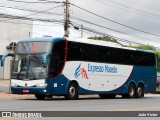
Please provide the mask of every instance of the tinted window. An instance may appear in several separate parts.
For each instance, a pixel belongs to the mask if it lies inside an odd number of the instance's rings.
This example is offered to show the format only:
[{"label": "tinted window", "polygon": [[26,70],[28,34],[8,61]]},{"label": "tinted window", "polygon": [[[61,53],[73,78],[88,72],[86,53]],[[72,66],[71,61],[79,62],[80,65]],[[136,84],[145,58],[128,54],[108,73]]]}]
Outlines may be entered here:
[{"label": "tinted window", "polygon": [[108,63],[117,64],[134,65],[147,66],[151,66],[156,65],[156,58],[154,53],[145,52],[141,51],[128,50],[126,49],[116,48],[101,46],[88,44],[82,43],[78,43],[69,41],[68,48],[68,55],[67,60],[70,61],[88,61],[93,62]]},{"label": "tinted window", "polygon": [[82,60],[83,56],[82,56],[84,52],[81,48],[79,43],[71,42],[69,40],[68,45],[68,50],[67,54],[68,52],[67,56],[67,60],[70,61],[77,61]]}]

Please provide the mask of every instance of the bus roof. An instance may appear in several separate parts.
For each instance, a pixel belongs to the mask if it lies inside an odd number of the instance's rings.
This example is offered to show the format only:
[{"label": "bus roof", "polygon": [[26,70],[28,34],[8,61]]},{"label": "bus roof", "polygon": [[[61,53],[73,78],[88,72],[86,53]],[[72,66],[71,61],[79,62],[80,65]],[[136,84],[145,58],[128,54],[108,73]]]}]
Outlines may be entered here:
[{"label": "bus roof", "polygon": [[[105,46],[119,48],[123,49],[134,50],[145,52],[155,53],[154,51],[150,50],[144,50],[138,49],[127,47],[121,46],[121,45],[117,43],[109,42],[98,40],[79,38],[73,38],[69,39],[71,38],[66,38],[68,41],[78,42],[83,43],[92,44],[94,45]],[[32,41],[37,42],[35,41],[40,42],[46,42],[44,41],[49,42],[54,42],[56,40],[64,40],[66,39],[62,37],[55,37],[57,38],[51,37],[43,37],[39,38],[32,38],[19,41],[20,42],[34,42]]]},{"label": "bus roof", "polygon": [[90,44],[102,46],[114,47],[119,48],[125,49],[136,50],[135,48],[124,47],[121,45],[117,43],[102,41],[103,40],[99,40],[87,39],[78,38],[74,39],[67,39],[70,41],[78,42]]},{"label": "bus roof", "polygon": [[41,37],[39,38],[30,38],[18,41],[19,42],[53,42],[54,40],[58,40],[63,39],[65,38],[60,38],[46,37]]},{"label": "bus roof", "polygon": [[150,50],[145,50],[139,49],[128,47],[123,46],[117,43],[103,41],[101,40],[86,39],[79,38],[75,38],[77,39],[68,39],[68,41],[72,41],[77,42],[86,43],[96,45],[105,46],[118,48],[132,50],[140,51],[145,52],[156,53],[154,51]]}]

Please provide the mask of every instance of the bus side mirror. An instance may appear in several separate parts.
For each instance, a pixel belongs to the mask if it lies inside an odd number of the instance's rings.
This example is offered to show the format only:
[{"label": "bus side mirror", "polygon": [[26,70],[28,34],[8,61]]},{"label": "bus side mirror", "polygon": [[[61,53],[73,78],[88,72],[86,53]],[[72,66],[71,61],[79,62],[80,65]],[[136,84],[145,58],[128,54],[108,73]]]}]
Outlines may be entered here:
[{"label": "bus side mirror", "polygon": [[49,52],[45,54],[42,61],[42,64],[45,68],[47,65],[47,59],[50,57],[51,53]]},{"label": "bus side mirror", "polygon": [[3,55],[1,59],[1,67],[3,67],[4,66],[5,58],[10,56],[13,57],[14,57],[14,54],[10,53],[6,53],[8,54]]}]

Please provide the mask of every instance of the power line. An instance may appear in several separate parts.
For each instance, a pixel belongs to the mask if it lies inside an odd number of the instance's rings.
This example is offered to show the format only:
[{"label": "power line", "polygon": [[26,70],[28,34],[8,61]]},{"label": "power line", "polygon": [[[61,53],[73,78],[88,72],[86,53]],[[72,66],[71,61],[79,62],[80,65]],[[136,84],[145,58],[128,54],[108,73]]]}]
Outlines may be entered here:
[{"label": "power line", "polygon": [[15,18],[10,18],[6,20],[0,20],[0,22],[5,21],[6,21],[18,18],[23,19],[25,18],[29,19],[33,19],[34,18],[26,18],[29,17],[30,16],[37,14],[42,13],[49,10],[57,8],[62,6],[64,5],[61,5],[51,8],[41,11],[36,12],[28,15],[27,16],[27,17],[20,17],[15,17],[17,18],[13,17]]},{"label": "power line", "polygon": [[[38,18],[40,19],[36,18],[31,18],[25,17],[15,16],[11,15],[13,16],[10,15],[0,14],[1,18],[5,18],[14,19],[29,20],[35,21],[48,22],[55,23],[53,22],[58,23],[64,23],[64,20],[48,19],[42,19]],[[1,22],[5,22],[9,19],[0,21]]]},{"label": "power line", "polygon": [[[56,6],[56,7],[41,11],[35,11],[37,12],[33,11],[33,10],[31,11],[36,13],[33,13],[29,15],[26,17],[16,16],[10,15],[6,15],[2,14],[1,17],[4,18],[10,18],[6,20],[1,20],[1,22],[8,22],[6,21],[14,19],[27,20],[37,21],[46,22],[50,22],[54,23],[52,22],[60,24],[64,24],[64,20],[53,20],[49,19],[51,20],[47,19],[43,19],[33,18],[29,18],[29,16],[34,15],[39,13],[43,13],[49,10],[57,8],[63,6],[63,3],[62,5]],[[24,24],[26,23],[21,23]],[[3,7],[5,7],[4,5]]]},{"label": "power line", "polygon": [[[101,26],[101,27],[105,27],[85,20],[82,21],[90,24],[92,24],[100,27]],[[34,19],[34,18],[29,18],[29,19],[32,19],[32,20],[40,20],[40,21],[45,21],[46,20],[46,22],[53,21],[53,20],[47,20],[45,19],[45,20],[44,19]],[[105,18],[105,17],[101,16],[101,19],[103,17],[103,19],[105,19],[108,20],[108,18]],[[100,15],[98,15],[98,14],[94,13],[94,15],[98,16],[97,15],[100,17]],[[40,13],[42,13],[42,11],[35,11]],[[57,20],[58,22],[63,23],[58,20]],[[121,23],[118,22],[116,24],[119,23],[119,26]],[[149,33],[144,31],[146,33],[148,34]],[[87,12],[91,12],[87,10]],[[20,18],[20,19],[24,19],[24,18]],[[151,33],[150,35],[154,35]],[[110,21],[110,22],[112,21],[113,22],[113,20]],[[114,23],[117,21],[114,21]],[[128,25],[125,25],[125,27]],[[112,28],[109,28],[111,30]],[[120,31],[117,31],[117,32],[120,32]],[[42,3],[41,1],[40,3]],[[45,13],[44,11],[43,13]],[[123,23],[122,25],[124,25]],[[29,3],[29,2],[26,2]],[[64,3],[64,2],[61,2]],[[130,26],[127,26],[130,27]],[[133,28],[136,29],[136,28]],[[159,37],[159,35],[158,36]],[[15,1],[15,0],[14,0]],[[20,1],[19,2],[20,2]],[[47,1],[46,1],[47,2]],[[51,1],[50,2],[51,2]],[[31,3],[31,2],[30,2]],[[32,2],[33,3],[33,2]],[[73,4],[72,4],[73,5]],[[77,7],[77,6],[76,6]],[[83,8],[82,8],[83,9]],[[34,13],[33,13],[34,14]],[[93,14],[93,13],[92,13]],[[27,19],[28,19],[28,18]],[[82,20],[82,19],[81,19]],[[109,19],[110,20],[110,19]],[[64,23],[64,22],[63,22]],[[107,28],[107,27],[106,27]],[[86,29],[86,28],[85,28]],[[140,31],[141,31],[141,30]],[[98,31],[97,31],[98,32]],[[154,36],[155,36],[155,35]]]},{"label": "power line", "polygon": [[[86,30],[90,32],[95,33],[99,35],[101,35],[105,37],[109,37],[113,39],[118,40],[118,41],[117,42],[123,46],[124,46],[124,45],[118,42],[119,41],[126,43],[129,43],[130,45],[130,43],[138,45],[147,45],[149,44],[145,44],[137,42],[132,41],[122,38],[115,37],[111,35],[99,32],[92,29],[86,28],[83,29]],[[159,50],[160,50],[160,48],[158,47],[154,47]]]},{"label": "power line", "polygon": [[[148,45],[146,44],[145,44],[137,42],[132,41],[125,39],[116,37],[102,32],[100,32],[91,28],[84,26],[83,25],[83,29],[86,31],[90,31],[88,32],[94,33],[98,35],[104,36],[105,37],[109,37],[119,41],[127,43],[131,43],[141,45]],[[74,22],[72,22],[70,23],[74,26],[79,26],[81,25]],[[155,48],[160,50],[160,48],[159,47],[155,47]]]},{"label": "power line", "polygon": [[[108,0],[110,1],[106,0],[105,1],[110,3],[107,4],[111,3],[109,4],[112,5],[114,7],[124,10],[134,13],[142,15],[147,17],[156,19],[160,20],[159,17],[160,15],[159,14],[155,14],[150,12],[139,9],[137,9],[131,6],[129,6],[125,4],[123,4],[113,0]],[[117,6],[114,6],[115,5]]]},{"label": "power line", "polygon": [[[89,24],[91,24],[99,27],[113,31],[121,34],[127,35],[133,37],[139,38],[142,39],[146,39],[150,40],[150,39],[143,37],[142,37],[135,35],[130,35],[127,33],[117,30],[107,27],[97,24],[84,20],[76,17],[70,17],[72,18],[80,21],[85,22]],[[80,25],[79,27],[76,28],[79,29]]]},{"label": "power line", "polygon": [[64,2],[52,1],[46,1],[46,0],[39,2],[41,1],[37,2],[30,2],[26,1],[14,0],[6,0],[9,1],[13,2],[26,3],[31,3],[29,4],[38,3],[66,3]]},{"label": "power line", "polygon": [[[109,4],[108,5],[121,10],[127,11],[132,13],[141,15],[147,17],[151,19],[160,20],[156,17],[158,16],[151,16],[147,14],[142,13],[139,11],[135,11],[134,9],[134,11],[130,9],[127,7],[121,7],[119,4],[117,7],[117,4],[112,3],[109,1],[111,3],[106,3],[105,1],[105,4]],[[96,1],[97,1],[98,0],[96,0]],[[99,2],[100,2],[100,1],[99,0]],[[127,10],[127,8],[128,8],[128,9]]]},{"label": "power line", "polygon": [[[58,24],[58,25],[63,25],[64,24],[64,22],[54,22],[53,21],[51,22],[52,24],[49,25],[45,25],[45,24],[37,24],[37,23],[36,24],[34,23],[34,24],[29,24],[29,23],[22,23],[22,22],[21,23],[12,22],[11,21],[9,22],[7,21],[5,22],[5,21],[3,23],[11,23],[11,24],[24,24],[24,25],[28,25],[29,26],[35,25],[35,26],[54,26]],[[46,22],[43,21],[44,23],[46,23]],[[47,23],[50,23],[50,22],[47,22]],[[53,24],[55,24],[53,25]]]},{"label": "power line", "polygon": [[101,18],[116,24],[129,28],[133,30],[134,30],[147,34],[152,35],[158,37],[160,37],[160,35],[159,35],[152,33],[151,33],[141,30],[138,29],[124,24],[118,22],[105,17],[92,12],[83,8],[76,5],[72,3],[69,3],[72,5],[80,9],[93,15]]},{"label": "power line", "polygon": [[[141,0],[142,1],[135,0],[137,1],[133,0],[135,1],[133,2],[136,3],[139,4],[137,3],[147,5],[148,8],[150,6],[151,9],[156,8],[160,9],[160,6],[158,6],[159,3],[154,4],[150,3],[147,3]],[[132,2],[134,1],[131,0],[129,1],[133,1]],[[156,2],[155,0],[154,2]],[[149,6],[148,7],[148,5],[149,5]]]},{"label": "power line", "polygon": [[[133,10],[130,10],[130,7],[128,6],[128,7],[120,6],[120,5],[116,5],[116,4],[112,3],[110,1],[107,3],[107,2],[102,2],[103,1],[95,0],[101,3],[104,5],[105,4],[105,5],[108,4],[110,6],[114,7],[114,8],[117,8],[117,9],[124,10],[125,12],[130,12],[130,13],[138,14],[144,16],[150,19],[152,19],[153,20],[154,19],[154,20],[158,20],[159,21],[160,20],[158,16],[155,15],[154,16],[152,16],[148,14],[142,13],[140,11],[133,11]],[[110,2],[110,3],[109,3]],[[128,8],[128,9],[127,9]]]},{"label": "power line", "polygon": [[[128,0],[121,0],[124,1],[125,3],[128,3],[133,5],[133,4],[137,6],[139,6],[149,10],[157,11],[157,10],[160,10],[160,7],[156,7],[156,6],[150,6],[150,4],[146,4],[146,3],[137,3],[138,1],[131,1],[132,0],[128,1]],[[149,5],[149,6],[148,6]]]},{"label": "power line", "polygon": [[111,28],[100,25],[92,22],[90,22],[86,20],[81,19],[76,17],[71,17],[71,18],[84,22],[97,26],[103,28],[116,32],[124,34],[128,34],[123,32],[122,32]]},{"label": "power line", "polygon": [[[5,8],[13,9],[18,10],[29,12],[41,12],[37,10],[27,9],[20,8],[9,6],[5,6],[1,5],[0,7]],[[44,11],[43,13],[47,14],[51,14],[54,15],[52,14],[57,15],[62,15],[64,14],[59,14],[54,12],[50,12]]]}]

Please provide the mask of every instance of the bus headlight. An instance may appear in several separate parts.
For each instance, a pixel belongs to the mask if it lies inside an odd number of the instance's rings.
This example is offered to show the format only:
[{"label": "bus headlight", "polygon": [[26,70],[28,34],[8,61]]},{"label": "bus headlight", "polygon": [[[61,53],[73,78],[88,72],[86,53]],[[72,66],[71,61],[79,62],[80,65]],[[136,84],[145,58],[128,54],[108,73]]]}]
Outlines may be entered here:
[{"label": "bus headlight", "polygon": [[41,83],[36,85],[38,87],[44,87],[48,85],[49,84],[44,83]]},{"label": "bus headlight", "polygon": [[11,83],[12,88],[13,87],[17,87],[17,84]]}]

